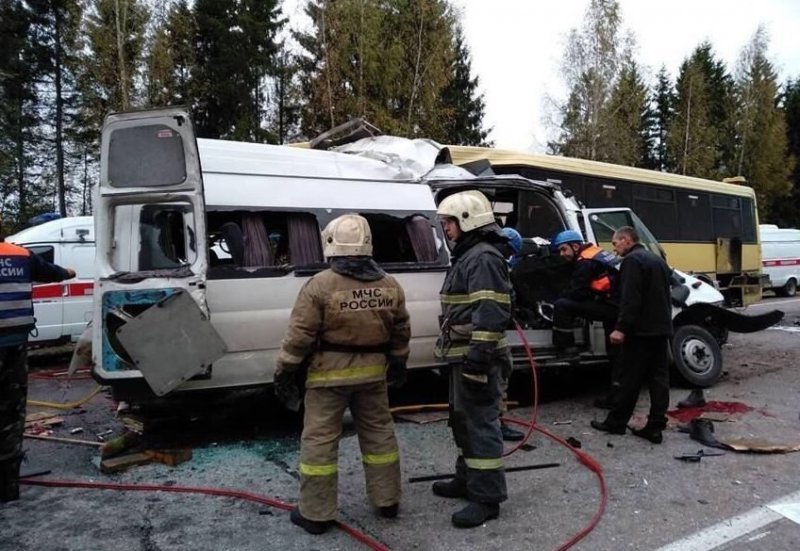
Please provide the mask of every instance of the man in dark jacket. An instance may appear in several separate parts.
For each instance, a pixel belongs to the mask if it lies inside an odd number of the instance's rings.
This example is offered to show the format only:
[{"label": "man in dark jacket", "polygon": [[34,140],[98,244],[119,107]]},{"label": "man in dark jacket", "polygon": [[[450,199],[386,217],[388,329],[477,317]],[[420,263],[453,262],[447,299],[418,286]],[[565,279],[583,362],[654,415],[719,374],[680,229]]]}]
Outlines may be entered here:
[{"label": "man in dark jacket", "polygon": [[0,502],[14,501],[19,498],[19,470],[22,457],[22,439],[25,420],[25,411],[27,392],[26,350],[29,331],[35,326],[32,298],[32,282],[56,282],[75,277],[75,270],[62,268],[46,261],[22,247],[4,242],[2,230],[0,226]]},{"label": "man in dark jacket", "polygon": [[438,359],[449,362],[449,384],[450,424],[459,453],[456,462],[456,477],[451,481],[434,483],[433,491],[436,495],[452,498],[465,498],[470,502],[465,508],[452,515],[452,522],[456,527],[473,528],[499,516],[499,504],[508,498],[502,457],[503,447],[500,424],[501,379],[511,366],[505,334],[511,315],[511,289],[506,261],[496,246],[506,241],[495,221],[490,203],[481,192],[470,190],[448,196],[439,205],[438,212],[449,240],[453,243],[452,262],[441,291],[442,315],[441,330],[435,352]]},{"label": "man in dark jacket", "polygon": [[662,443],[662,431],[666,426],[666,413],[669,401],[669,380],[668,353],[669,339],[672,333],[672,313],[670,293],[670,270],[664,260],[650,252],[640,244],[638,235],[632,227],[622,227],[615,232],[612,242],[615,250],[623,259],[620,271],[620,309],[615,329],[610,336],[611,343],[622,344],[622,356],[620,362],[621,385],[612,408],[604,422],[592,421],[591,426],[596,429],[614,434],[623,434],[635,407],[642,384],[648,382],[651,404],[647,423],[642,429],[631,429],[634,435],[644,438],[654,443]]}]

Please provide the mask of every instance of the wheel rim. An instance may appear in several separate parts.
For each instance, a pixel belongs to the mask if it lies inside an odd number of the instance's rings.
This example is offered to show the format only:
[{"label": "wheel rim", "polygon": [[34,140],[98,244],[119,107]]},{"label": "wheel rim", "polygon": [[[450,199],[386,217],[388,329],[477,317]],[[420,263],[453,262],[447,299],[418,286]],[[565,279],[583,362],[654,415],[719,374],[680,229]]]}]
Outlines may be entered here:
[{"label": "wheel rim", "polygon": [[690,337],[683,340],[681,344],[680,350],[683,363],[693,374],[703,375],[708,373],[713,370],[715,360],[713,352],[710,347],[705,341],[695,337]]},{"label": "wheel rim", "polygon": [[790,280],[786,285],[786,294],[790,295],[791,296],[795,294],[796,292],[796,283],[794,280]]}]

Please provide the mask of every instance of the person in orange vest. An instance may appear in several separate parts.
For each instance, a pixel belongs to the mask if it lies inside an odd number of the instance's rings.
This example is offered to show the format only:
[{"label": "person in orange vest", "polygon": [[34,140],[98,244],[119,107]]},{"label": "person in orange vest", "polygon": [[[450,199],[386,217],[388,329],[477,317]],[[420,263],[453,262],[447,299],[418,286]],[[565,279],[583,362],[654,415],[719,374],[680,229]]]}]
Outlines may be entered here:
[{"label": "person in orange vest", "polygon": [[550,245],[557,249],[561,257],[575,265],[568,287],[554,303],[553,322],[553,343],[559,354],[570,355],[575,353],[574,322],[576,317],[604,322],[607,349],[612,362],[612,371],[611,390],[608,395],[595,401],[595,406],[608,410],[613,403],[615,391],[619,386],[619,374],[616,365],[617,347],[610,344],[608,337],[618,314],[619,291],[618,286],[618,270],[619,258],[596,245],[584,242],[582,236],[574,230],[566,230],[556,234]]},{"label": "person in orange vest", "polygon": [[19,499],[19,470],[22,458],[22,444],[27,394],[27,376],[26,357],[28,334],[35,326],[32,296],[32,282],[56,282],[75,277],[75,271],[52,264],[22,247],[4,241],[3,226],[0,220],[0,503]]}]

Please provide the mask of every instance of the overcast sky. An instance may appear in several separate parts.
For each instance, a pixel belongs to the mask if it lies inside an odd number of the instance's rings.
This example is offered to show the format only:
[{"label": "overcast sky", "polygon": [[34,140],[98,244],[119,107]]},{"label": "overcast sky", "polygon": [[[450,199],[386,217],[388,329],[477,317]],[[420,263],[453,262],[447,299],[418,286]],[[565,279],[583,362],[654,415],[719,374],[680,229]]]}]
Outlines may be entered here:
[{"label": "overcast sky", "polygon": [[[548,96],[562,101],[566,94],[559,71],[561,60],[569,30],[581,26],[589,0],[452,0],[461,9],[463,25],[472,56],[473,73],[477,75],[486,101],[486,125],[493,128],[490,137],[498,147],[543,152],[548,138]],[[769,56],[778,71],[780,81],[800,77],[800,0],[619,0],[624,29],[633,31],[638,44],[636,59],[648,69],[651,81],[663,63],[674,81],[681,62],[704,40],[710,41],[717,56],[725,62],[731,73],[742,48],[752,37],[760,23],[764,24],[770,36]]]}]

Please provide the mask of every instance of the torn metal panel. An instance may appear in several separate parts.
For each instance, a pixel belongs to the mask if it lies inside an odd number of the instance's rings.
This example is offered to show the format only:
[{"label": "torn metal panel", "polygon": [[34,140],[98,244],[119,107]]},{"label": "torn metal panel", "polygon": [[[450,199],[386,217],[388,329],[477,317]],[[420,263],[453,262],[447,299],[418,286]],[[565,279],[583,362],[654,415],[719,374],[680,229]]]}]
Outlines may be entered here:
[{"label": "torn metal panel", "polygon": [[163,396],[191,377],[208,368],[212,362],[222,357],[226,351],[226,345],[197,304],[186,291],[180,290],[131,319],[117,330],[116,336],[157,396]]}]

